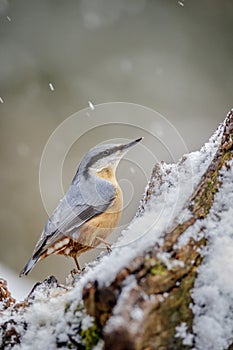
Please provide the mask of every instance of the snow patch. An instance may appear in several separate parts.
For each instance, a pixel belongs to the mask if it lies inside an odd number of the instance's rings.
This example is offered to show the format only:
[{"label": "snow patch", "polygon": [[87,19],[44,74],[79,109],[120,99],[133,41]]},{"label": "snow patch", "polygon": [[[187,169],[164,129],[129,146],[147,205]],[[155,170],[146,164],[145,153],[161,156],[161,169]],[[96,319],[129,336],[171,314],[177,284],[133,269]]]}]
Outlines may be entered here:
[{"label": "snow patch", "polygon": [[175,337],[177,338],[181,338],[183,343],[183,345],[189,345],[189,346],[193,345],[193,340],[194,336],[186,330],[188,330],[188,328],[185,322],[184,322],[177,326],[176,329],[176,333]]},{"label": "snow patch", "polygon": [[[228,162],[229,168],[222,169],[219,176],[222,185],[219,190],[215,195],[214,203],[207,218],[203,221],[204,233],[208,241],[208,247],[203,250],[204,260],[198,270],[198,274],[192,294],[194,304],[192,308],[194,315],[194,325],[193,329],[196,336],[195,349],[202,350],[220,350],[227,349],[232,342],[233,336],[233,312],[232,308],[233,302],[233,222],[233,210],[232,206],[233,198],[233,186],[232,182],[233,176],[233,161]],[[194,230],[198,231],[199,227],[195,225]]]},{"label": "snow patch", "polygon": [[117,304],[114,308],[112,317],[110,318],[105,327],[105,331],[110,333],[113,328],[114,330],[117,324],[118,327],[122,326],[123,328],[125,325],[125,321],[120,314],[122,309],[129,299],[130,295],[130,293],[135,286],[137,285],[136,280],[134,276],[131,275],[127,277],[123,283],[123,287],[121,295]]},{"label": "snow patch", "polygon": [[138,306],[134,308],[133,308],[130,315],[131,315],[132,319],[136,320],[137,321],[141,321],[143,319],[144,315],[142,308],[141,310]]},{"label": "snow patch", "polygon": [[181,267],[183,268],[185,266],[183,261],[182,261],[175,259],[171,259],[171,254],[166,252],[159,252],[157,255],[158,259],[162,261],[168,270],[172,270],[172,269],[177,267]]},{"label": "snow patch", "polygon": [[86,315],[82,320],[82,328],[83,330],[87,330],[89,328],[93,326],[93,324],[94,318],[88,315]]}]

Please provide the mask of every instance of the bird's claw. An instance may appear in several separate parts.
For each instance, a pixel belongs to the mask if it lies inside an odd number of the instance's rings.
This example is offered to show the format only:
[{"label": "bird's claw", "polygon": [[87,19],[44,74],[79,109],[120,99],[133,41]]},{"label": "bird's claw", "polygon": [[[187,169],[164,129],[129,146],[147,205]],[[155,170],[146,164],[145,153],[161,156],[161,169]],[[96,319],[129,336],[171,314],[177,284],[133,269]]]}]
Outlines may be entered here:
[{"label": "bird's claw", "polygon": [[70,273],[73,279],[75,279],[75,278],[80,272],[80,270],[74,268],[74,269],[71,270]]},{"label": "bird's claw", "polygon": [[108,253],[111,253],[112,252],[111,245],[107,243],[105,245]]}]

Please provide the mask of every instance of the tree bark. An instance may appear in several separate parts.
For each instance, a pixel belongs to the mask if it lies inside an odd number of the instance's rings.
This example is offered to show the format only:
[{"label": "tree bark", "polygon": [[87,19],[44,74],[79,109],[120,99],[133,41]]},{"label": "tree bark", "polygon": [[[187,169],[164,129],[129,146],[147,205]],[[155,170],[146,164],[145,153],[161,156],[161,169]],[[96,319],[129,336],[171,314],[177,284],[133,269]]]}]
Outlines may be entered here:
[{"label": "tree bark", "polygon": [[[77,308],[73,313],[73,319],[70,323],[67,338],[63,343],[56,340],[57,348],[91,349],[98,343],[99,349],[112,350],[160,350],[191,349],[193,344],[184,344],[181,338],[176,336],[176,327],[183,323],[187,324],[187,332],[193,334],[193,315],[190,305],[193,301],[191,293],[197,274],[197,269],[203,260],[199,248],[209,244],[205,237],[195,240],[192,236],[187,243],[181,247],[177,244],[179,237],[197,222],[206,218],[213,204],[215,195],[222,185],[219,175],[220,170],[228,168],[228,163],[232,158],[233,134],[233,112],[231,111],[222,125],[223,132],[216,152],[209,166],[201,178],[194,191],[181,210],[188,209],[190,214],[188,218],[181,223],[174,223],[172,231],[164,232],[164,240],[162,246],[155,245],[148,248],[135,258],[116,275],[110,285],[99,285],[97,280],[88,281],[82,291],[82,300],[79,304],[78,309],[81,315],[77,321]],[[2,301],[2,310],[1,315],[4,320],[0,325],[1,331],[1,349],[11,348],[16,344],[20,344],[27,331],[28,326],[23,316],[36,300],[35,290],[22,304],[16,304],[8,292],[4,281],[0,281],[0,301]],[[156,191],[160,190],[165,180],[162,163],[155,165],[151,178],[137,214],[139,216],[146,212],[151,198]],[[76,284],[72,282],[66,286],[60,286],[54,278],[50,278],[38,286],[48,292],[48,298],[44,302],[50,303],[51,298],[49,289],[58,290],[58,297],[62,294],[76,288]],[[81,327],[82,318],[87,315],[93,316],[93,325],[86,330]],[[21,334],[13,316],[17,313],[21,313]],[[170,269],[161,257],[161,253],[169,253]],[[3,317],[11,308],[11,317]],[[72,301],[70,301],[63,314],[71,307]],[[179,163],[185,162],[185,155]]]}]

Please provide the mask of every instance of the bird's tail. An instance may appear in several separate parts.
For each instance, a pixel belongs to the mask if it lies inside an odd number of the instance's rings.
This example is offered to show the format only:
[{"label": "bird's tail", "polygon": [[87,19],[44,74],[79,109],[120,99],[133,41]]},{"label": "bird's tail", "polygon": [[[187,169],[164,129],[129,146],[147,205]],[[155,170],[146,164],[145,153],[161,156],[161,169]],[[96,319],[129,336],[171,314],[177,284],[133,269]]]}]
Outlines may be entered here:
[{"label": "bird's tail", "polygon": [[38,256],[32,256],[22,270],[19,275],[20,278],[23,275],[27,275],[32,269],[39,259],[40,257],[40,255],[36,255]]}]

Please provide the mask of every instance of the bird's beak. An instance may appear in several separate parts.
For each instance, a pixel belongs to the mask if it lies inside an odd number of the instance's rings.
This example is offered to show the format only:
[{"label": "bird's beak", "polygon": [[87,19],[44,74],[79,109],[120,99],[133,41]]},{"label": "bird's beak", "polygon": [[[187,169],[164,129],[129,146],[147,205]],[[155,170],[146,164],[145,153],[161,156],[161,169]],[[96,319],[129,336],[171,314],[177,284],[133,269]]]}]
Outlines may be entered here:
[{"label": "bird's beak", "polygon": [[131,141],[128,143],[122,145],[121,148],[122,151],[125,151],[134,146],[144,138],[142,137],[137,139],[136,139],[132,141]]}]

